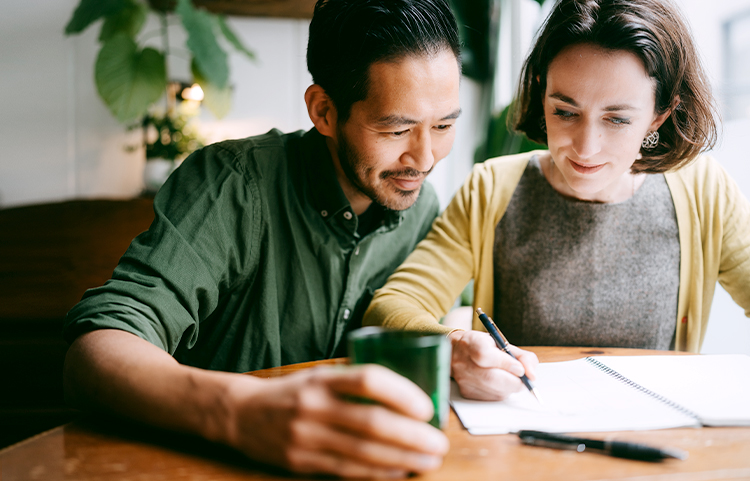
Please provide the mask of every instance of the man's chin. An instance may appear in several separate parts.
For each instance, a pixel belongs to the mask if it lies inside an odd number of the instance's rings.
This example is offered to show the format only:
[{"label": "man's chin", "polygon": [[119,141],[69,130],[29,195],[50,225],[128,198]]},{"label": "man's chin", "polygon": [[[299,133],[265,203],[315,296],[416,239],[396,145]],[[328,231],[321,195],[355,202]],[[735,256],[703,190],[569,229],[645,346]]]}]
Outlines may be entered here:
[{"label": "man's chin", "polygon": [[412,206],[416,201],[419,195],[421,188],[421,184],[415,189],[406,191],[398,189],[393,189],[393,193],[390,193],[387,198],[381,198],[375,201],[390,210],[399,211],[405,210]]}]

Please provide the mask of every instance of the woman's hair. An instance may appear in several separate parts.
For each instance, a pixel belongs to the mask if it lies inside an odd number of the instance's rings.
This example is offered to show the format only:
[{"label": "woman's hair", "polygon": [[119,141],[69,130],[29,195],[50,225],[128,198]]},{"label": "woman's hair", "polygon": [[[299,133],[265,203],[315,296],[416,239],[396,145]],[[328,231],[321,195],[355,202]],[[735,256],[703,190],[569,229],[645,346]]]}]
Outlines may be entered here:
[{"label": "woman's hair", "polygon": [[565,48],[577,44],[592,44],[605,49],[629,51],[640,58],[648,75],[655,80],[655,113],[660,114],[672,108],[672,113],[659,129],[660,138],[657,146],[652,150],[641,149],[642,158],[633,164],[631,172],[658,173],[679,168],[692,160],[702,151],[710,149],[717,140],[717,127],[714,116],[716,112],[709,85],[698,56],[688,27],[677,7],[669,0],[560,0],[549,15],[523,68],[513,119],[515,129],[525,133],[532,140],[546,144],[547,138],[541,124],[544,118],[543,99],[545,94],[548,69],[554,58]]},{"label": "woman's hair", "polygon": [[332,100],[338,111],[339,120],[344,122],[348,119],[352,104],[367,97],[370,65],[380,61],[393,61],[410,55],[431,56],[445,50],[451,51],[457,59],[457,68],[460,68],[460,42],[456,21],[447,0],[318,0],[310,26],[307,53],[307,65],[315,83],[321,86]]}]

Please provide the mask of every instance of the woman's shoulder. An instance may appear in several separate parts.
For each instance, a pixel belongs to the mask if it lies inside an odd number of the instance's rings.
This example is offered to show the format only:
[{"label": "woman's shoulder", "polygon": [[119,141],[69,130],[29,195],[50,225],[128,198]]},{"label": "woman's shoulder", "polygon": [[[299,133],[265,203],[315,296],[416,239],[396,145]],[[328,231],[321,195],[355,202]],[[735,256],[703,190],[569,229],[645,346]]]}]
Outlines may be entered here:
[{"label": "woman's shoulder", "polygon": [[687,189],[696,193],[701,193],[707,190],[711,191],[717,188],[724,188],[729,177],[719,162],[713,157],[707,154],[703,154],[698,156],[688,164],[676,170],[665,173],[665,177],[669,180],[680,182]]},{"label": "woman's shoulder", "polygon": [[723,206],[733,205],[740,201],[742,194],[736,183],[713,156],[704,154],[699,156],[689,164],[679,169],[664,174],[670,187],[676,207],[680,205],[702,206],[701,210],[716,208],[723,209]]}]

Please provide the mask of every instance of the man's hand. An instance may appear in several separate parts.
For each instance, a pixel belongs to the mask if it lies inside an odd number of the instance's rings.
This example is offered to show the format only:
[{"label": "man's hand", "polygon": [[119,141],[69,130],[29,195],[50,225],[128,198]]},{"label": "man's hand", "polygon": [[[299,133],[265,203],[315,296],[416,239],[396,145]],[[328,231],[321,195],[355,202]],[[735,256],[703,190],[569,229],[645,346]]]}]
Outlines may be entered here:
[{"label": "man's hand", "polygon": [[[268,380],[240,374],[203,370],[179,364],[167,353],[144,340],[124,331],[104,329],[84,334],[74,341],[66,357],[64,380],[67,400],[76,406],[112,412],[171,430],[193,433],[234,447],[253,459],[301,473],[317,473],[351,477],[401,477],[438,468],[448,448],[448,440],[444,434],[427,423],[434,413],[430,398],[414,383],[381,366],[323,367]],[[366,404],[347,401],[350,397],[367,398],[376,403]]]},{"label": "man's hand", "polygon": [[516,360],[498,348],[492,338],[484,331],[453,331],[449,336],[452,343],[452,360],[451,364],[452,376],[458,384],[462,396],[471,399],[494,401],[503,399],[512,393],[525,388],[519,377],[525,373],[531,381],[535,379],[534,369],[538,363],[538,359],[534,353],[509,345],[509,348],[517,359]]},{"label": "man's hand", "polygon": [[[237,382],[230,392],[230,401],[236,410],[229,420],[235,430],[228,442],[254,459],[283,467],[298,473],[322,473],[348,477],[403,477],[411,473],[419,473],[438,468],[448,448],[448,440],[442,432],[426,423],[433,415],[433,407],[429,397],[417,386],[410,381],[381,366],[369,365],[352,367],[322,367],[263,382],[263,389]],[[345,400],[351,396],[369,398],[378,404],[362,404]]]}]

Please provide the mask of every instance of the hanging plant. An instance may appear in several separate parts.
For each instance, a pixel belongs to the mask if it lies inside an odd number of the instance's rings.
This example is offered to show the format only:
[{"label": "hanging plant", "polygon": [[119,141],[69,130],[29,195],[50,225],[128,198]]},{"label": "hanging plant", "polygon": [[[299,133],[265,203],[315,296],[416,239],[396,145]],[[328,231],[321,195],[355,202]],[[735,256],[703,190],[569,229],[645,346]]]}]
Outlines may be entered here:
[{"label": "hanging plant", "polygon": [[[219,119],[229,111],[231,97],[228,56],[218,41],[220,37],[251,59],[255,59],[254,53],[243,45],[222,16],[194,7],[190,0],[151,0],[147,2],[140,0],[81,0],[65,29],[65,35],[77,34],[103,18],[99,36],[100,48],[95,64],[95,80],[98,93],[113,115],[122,123],[130,123],[147,115],[150,107],[164,95],[169,82],[167,64],[170,48],[168,31],[171,19],[176,16],[187,34],[186,46],[189,53],[193,81],[201,86],[205,94],[203,104]],[[140,34],[149,15],[159,16],[162,50],[143,44],[145,35]]]}]

